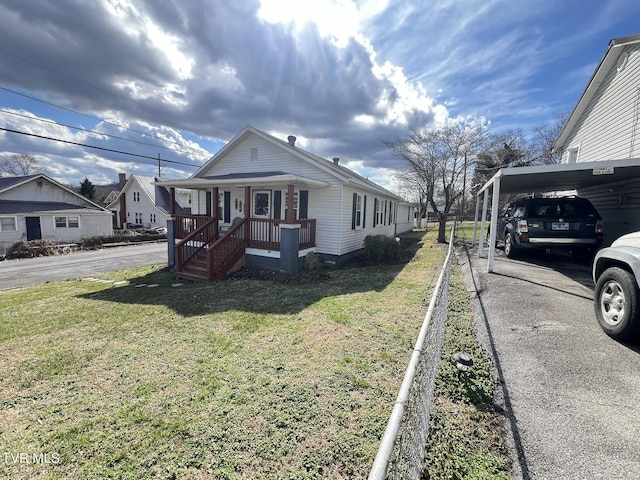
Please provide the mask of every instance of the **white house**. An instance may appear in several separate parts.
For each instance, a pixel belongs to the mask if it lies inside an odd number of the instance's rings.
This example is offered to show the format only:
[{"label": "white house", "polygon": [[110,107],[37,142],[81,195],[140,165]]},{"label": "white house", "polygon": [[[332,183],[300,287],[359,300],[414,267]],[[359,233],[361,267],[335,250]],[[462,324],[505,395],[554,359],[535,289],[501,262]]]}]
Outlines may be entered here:
[{"label": "white house", "polygon": [[[323,261],[344,262],[362,250],[366,235],[380,235],[392,236],[412,229],[414,208],[398,196],[341,165],[336,157],[330,161],[306,151],[295,145],[296,138],[290,135],[286,142],[248,125],[188,179],[158,181],[158,186],[191,189],[193,193],[192,216],[174,215],[175,225],[175,263],[177,274],[186,278],[198,276],[194,270],[207,270],[200,275],[210,278],[224,276],[237,260],[245,262],[247,266],[295,272],[307,254],[313,253]],[[220,247],[233,251],[233,262],[221,260],[227,255],[215,253]],[[235,235],[237,245],[223,247]],[[202,264],[189,272],[189,261]]]},{"label": "white house", "polygon": [[[134,226],[146,228],[166,227],[167,221],[171,219],[170,210],[170,195],[168,189],[155,184],[157,178],[133,174],[127,179],[125,173],[119,174],[120,190],[112,199],[110,204],[106,208],[114,214],[114,228],[130,228]],[[187,214],[191,212],[191,191],[179,189],[176,196],[176,213]]]},{"label": "white house", "polygon": [[110,211],[94,203],[44,174],[36,174],[27,176],[11,177],[0,177],[0,244],[6,248],[17,241],[43,239],[66,243],[80,242],[83,238],[113,235]]},{"label": "white house", "polygon": [[556,140],[555,149],[562,153],[562,164],[579,164],[586,162],[619,161],[611,163],[611,168],[598,168],[598,181],[596,185],[580,188],[576,193],[590,199],[605,221],[605,244],[609,243],[622,234],[640,229],[640,178],[635,174],[627,174],[613,182],[614,163],[631,164],[640,163],[640,34],[611,40],[605,53],[571,114]]}]

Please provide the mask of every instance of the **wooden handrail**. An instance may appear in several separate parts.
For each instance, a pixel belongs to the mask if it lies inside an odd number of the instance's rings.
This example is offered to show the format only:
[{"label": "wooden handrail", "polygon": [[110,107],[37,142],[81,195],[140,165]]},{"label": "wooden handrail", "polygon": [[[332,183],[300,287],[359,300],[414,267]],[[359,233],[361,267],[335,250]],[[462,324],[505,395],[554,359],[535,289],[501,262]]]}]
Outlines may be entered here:
[{"label": "wooden handrail", "polygon": [[[279,250],[281,241],[280,232],[280,226],[287,221],[279,219],[244,218],[237,224],[232,226],[224,235],[220,236],[217,227],[218,223],[216,219],[209,217],[183,217],[190,221],[199,221],[206,218],[206,222],[186,235],[175,247],[176,255],[176,271],[182,271],[186,263],[198,254],[205,253],[207,266],[207,279],[213,279],[222,278],[244,254],[247,247],[271,250]],[[299,250],[315,247],[316,235],[316,219],[300,219],[295,222],[300,225],[299,236]]]},{"label": "wooden handrail", "polygon": [[217,225],[216,219],[209,217],[204,217],[210,220],[189,234],[175,245],[176,259],[176,267],[178,271],[181,271],[185,263],[187,262],[201,251],[207,247],[210,243],[218,238]]}]

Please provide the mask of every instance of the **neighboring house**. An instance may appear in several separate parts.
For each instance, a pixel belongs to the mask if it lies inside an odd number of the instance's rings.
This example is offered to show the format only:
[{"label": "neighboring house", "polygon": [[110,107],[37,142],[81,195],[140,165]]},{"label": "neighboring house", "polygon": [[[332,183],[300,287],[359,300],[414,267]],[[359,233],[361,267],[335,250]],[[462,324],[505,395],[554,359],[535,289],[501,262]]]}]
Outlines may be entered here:
[{"label": "neighboring house", "polygon": [[[628,163],[640,159],[640,65],[640,34],[612,40],[578,102],[556,140],[555,150],[561,152],[563,164],[579,164],[584,162],[624,160]],[[632,176],[612,182],[613,166],[609,170],[600,168],[594,173],[599,175],[597,185],[577,190],[578,195],[589,198],[605,220],[605,245],[610,243],[622,234],[640,229],[640,178]]]},{"label": "neighboring house", "polygon": [[[166,227],[167,221],[171,219],[170,210],[170,194],[167,188],[155,184],[157,178],[133,174],[127,180],[125,173],[119,174],[120,190],[107,207],[114,214],[114,229]],[[191,191],[179,189],[176,196],[176,212],[182,214],[189,214],[191,210]]]},{"label": "neighboring house", "polygon": [[297,147],[294,135],[284,141],[248,125],[195,173],[187,179],[159,181],[159,185],[173,188],[187,188],[193,191],[192,216],[175,215],[175,263],[177,275],[184,278],[221,278],[240,261],[248,266],[291,272],[299,268],[308,254],[313,252],[320,261],[341,263],[361,252],[366,235],[380,235],[392,236],[412,229],[415,209],[398,196],[339,164],[339,159],[327,160]]},{"label": "neighboring house", "polygon": [[119,192],[118,190],[112,190],[105,198],[102,203],[106,207],[116,200],[118,196]]},{"label": "neighboring house", "polygon": [[109,211],[94,203],[44,174],[15,177],[0,177],[0,242],[5,249],[16,241],[44,239],[65,243],[80,242],[83,238],[112,235],[111,215]]}]

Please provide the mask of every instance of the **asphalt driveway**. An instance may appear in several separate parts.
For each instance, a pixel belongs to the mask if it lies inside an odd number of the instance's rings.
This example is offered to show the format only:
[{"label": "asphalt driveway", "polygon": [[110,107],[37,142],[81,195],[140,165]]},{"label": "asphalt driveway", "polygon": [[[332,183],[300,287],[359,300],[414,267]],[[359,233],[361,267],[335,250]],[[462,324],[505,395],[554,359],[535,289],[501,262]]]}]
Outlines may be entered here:
[{"label": "asphalt driveway", "polygon": [[167,264],[167,242],[155,242],[94,250],[53,256],[0,261],[0,290],[54,281],[81,278],[149,264]]},{"label": "asphalt driveway", "polygon": [[497,251],[493,273],[487,273],[487,260],[478,258],[476,249],[468,245],[458,250],[458,258],[466,274],[468,288],[473,298],[480,339],[494,359],[497,374],[502,381],[498,394],[498,403],[505,411],[506,440],[513,460],[513,479],[640,479],[640,349],[638,345],[625,345],[610,339],[598,327],[592,307],[593,282],[590,277],[590,264],[576,265],[570,258],[560,255],[519,260],[508,260],[501,250]]}]

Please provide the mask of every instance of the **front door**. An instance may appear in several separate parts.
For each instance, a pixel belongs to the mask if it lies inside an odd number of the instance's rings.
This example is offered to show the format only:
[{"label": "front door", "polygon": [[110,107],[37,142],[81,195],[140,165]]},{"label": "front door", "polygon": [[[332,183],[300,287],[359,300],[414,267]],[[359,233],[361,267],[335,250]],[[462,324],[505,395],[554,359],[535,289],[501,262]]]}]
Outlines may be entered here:
[{"label": "front door", "polygon": [[253,197],[253,217],[262,218],[271,218],[271,190],[255,190]]},{"label": "front door", "polygon": [[254,190],[253,194],[252,211],[252,217],[255,219],[262,219],[262,221],[258,220],[253,220],[251,230],[251,239],[255,241],[266,242],[272,241],[273,237],[272,226],[268,219],[272,218],[272,194],[271,190]]},{"label": "front door", "polygon": [[27,241],[33,240],[37,240],[41,239],[41,232],[40,217],[25,217],[26,225]]}]

